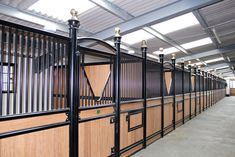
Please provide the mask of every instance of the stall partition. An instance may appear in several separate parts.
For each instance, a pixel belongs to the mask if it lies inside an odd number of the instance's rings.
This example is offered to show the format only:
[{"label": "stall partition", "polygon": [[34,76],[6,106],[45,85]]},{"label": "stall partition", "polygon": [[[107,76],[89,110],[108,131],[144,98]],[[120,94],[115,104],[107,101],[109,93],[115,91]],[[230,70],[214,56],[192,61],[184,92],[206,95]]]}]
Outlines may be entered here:
[{"label": "stall partition", "polygon": [[158,139],[163,137],[213,105],[225,96],[225,81],[199,69],[183,62],[177,63],[173,54],[171,61],[164,60],[164,52],[159,55],[159,61],[147,58],[148,49],[146,41],[143,41],[140,49],[142,53],[140,56],[127,54],[121,51],[121,34],[119,29],[115,29],[114,46],[102,40],[93,38],[77,36],[80,24],[75,15],[69,22],[69,38],[15,24],[4,21],[0,21],[0,105],[0,157],[56,157],[87,157],[130,156],[149,145]]}]

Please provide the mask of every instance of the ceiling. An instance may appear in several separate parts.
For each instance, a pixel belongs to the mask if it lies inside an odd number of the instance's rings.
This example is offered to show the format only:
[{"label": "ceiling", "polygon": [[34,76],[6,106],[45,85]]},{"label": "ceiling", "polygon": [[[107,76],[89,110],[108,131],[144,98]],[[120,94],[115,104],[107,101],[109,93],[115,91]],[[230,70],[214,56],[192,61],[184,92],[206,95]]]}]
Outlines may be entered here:
[{"label": "ceiling", "polygon": [[[199,65],[199,63],[204,70],[210,70],[219,76],[226,77],[230,77],[234,76],[235,56],[235,0],[175,0],[88,0],[96,5],[93,7],[79,14],[79,20],[81,24],[79,32],[79,36],[87,36],[99,38],[109,41],[112,40],[114,27],[120,27],[123,36],[138,30],[143,30],[149,32],[154,37],[148,40],[148,53],[157,57],[157,55],[152,52],[158,51],[160,47],[165,49],[173,47],[177,48],[179,52],[175,52],[176,58],[178,62],[183,59]],[[28,9],[31,6],[39,0],[0,0],[0,17],[4,20],[39,29],[44,29],[45,23],[53,24],[56,28],[56,33],[67,36],[68,32],[67,22],[43,13],[36,12]],[[199,23],[195,25],[166,34],[162,34],[155,30],[153,30],[151,26],[191,12],[196,17]],[[209,37],[213,43],[187,49],[183,47],[183,44]],[[136,55],[141,55],[139,42],[133,44],[123,43],[125,46],[124,51],[133,50],[135,51]],[[205,64],[206,61],[223,57],[223,60],[216,61]],[[168,60],[171,59],[172,54],[166,54],[164,59]],[[71,0],[67,0],[68,4]]]}]

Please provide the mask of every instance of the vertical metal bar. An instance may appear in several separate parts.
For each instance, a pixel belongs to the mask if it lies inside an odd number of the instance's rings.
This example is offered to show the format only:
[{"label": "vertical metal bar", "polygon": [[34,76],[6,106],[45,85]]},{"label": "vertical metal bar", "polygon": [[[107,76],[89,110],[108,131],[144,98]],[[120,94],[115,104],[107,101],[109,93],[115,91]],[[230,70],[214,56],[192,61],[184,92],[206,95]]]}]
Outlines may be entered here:
[{"label": "vertical metal bar", "polygon": [[[74,73],[80,74],[80,63],[77,63],[78,69],[75,68],[76,63],[75,61],[76,57],[77,57],[79,62],[80,60],[80,53],[77,49],[77,34],[78,28],[80,24],[78,20],[72,19],[68,21],[69,25],[70,48],[69,59],[68,64],[69,62],[69,92],[68,100],[70,107],[70,117],[69,115],[70,124],[69,131],[70,129],[69,136],[69,148],[70,146],[69,152],[69,156],[72,157],[78,157],[79,153],[78,152],[79,148],[78,147],[78,120],[79,116],[77,115],[79,114],[78,109],[80,103],[78,98],[80,98],[80,86],[79,82],[80,78],[78,76],[76,81],[75,79],[77,75]],[[74,96],[78,95],[77,96],[77,97]],[[76,55],[77,52],[77,56]]]},{"label": "vertical metal bar", "polygon": [[45,99],[44,96],[45,98],[45,60],[46,56],[45,58],[46,50],[46,36],[44,36],[42,40],[43,40],[43,47],[42,62],[42,111],[46,110],[45,109],[44,103]]},{"label": "vertical metal bar", "polygon": [[1,59],[1,63],[0,61],[1,66],[0,71],[0,115],[4,114],[3,113],[2,98],[3,83],[3,60],[4,52],[3,54],[4,50],[4,38],[5,28],[4,26],[0,26],[2,27],[1,30],[1,57],[0,55]]},{"label": "vertical metal bar", "polygon": [[183,120],[182,121],[184,125],[185,120],[184,116],[185,118],[185,102],[184,98],[185,100],[184,91],[184,72],[185,74],[184,69],[184,62],[182,62],[181,65],[182,73],[181,71],[182,77],[182,100],[183,98],[182,103],[182,114],[183,118],[182,116]]},{"label": "vertical metal bar", "polygon": [[[14,85],[13,89],[14,87],[14,91],[13,106],[14,104],[13,110],[13,114],[16,114],[16,106],[17,108],[16,103],[17,87],[17,64],[18,66],[17,59],[18,61],[17,57],[18,58],[17,56],[18,52],[17,54],[18,48],[18,29],[16,29],[15,33],[14,42],[15,40],[14,45],[15,43],[14,50]],[[1,112],[0,114],[1,116]]]},{"label": "vertical metal bar", "polygon": [[46,110],[48,111],[50,108],[49,109],[50,99],[50,58],[51,54],[50,56],[51,52],[51,38],[48,38],[47,43],[47,49],[46,60],[47,74],[47,78],[46,89],[47,87],[46,98],[47,102],[46,105],[47,103],[46,107],[47,106]]},{"label": "vertical metal bar", "polygon": [[27,32],[27,44],[26,59],[26,63],[25,76],[26,74],[25,82],[26,82],[25,86],[26,90],[25,88],[26,92],[25,90],[26,98],[25,96],[26,100],[24,101],[26,101],[25,106],[26,104],[25,108],[25,112],[28,113],[29,110],[28,107],[29,109],[28,104],[28,93],[29,95],[28,88],[29,72],[28,67],[29,69],[29,57],[30,43],[30,32]]},{"label": "vertical metal bar", "polygon": [[142,43],[141,48],[143,60],[142,58],[142,97],[144,100],[143,105],[144,109],[143,116],[143,148],[146,148],[147,136],[147,108],[146,95],[147,97],[146,92],[146,74],[147,58],[147,45],[145,40],[143,40]]},{"label": "vertical metal bar", "polygon": [[58,69],[59,65],[58,66],[59,62],[59,45],[58,47],[59,43],[58,40],[57,40],[55,52],[55,60],[56,64],[55,71],[56,75],[55,73],[55,87],[56,97],[55,95],[56,99],[56,109],[60,108],[59,107],[58,101],[58,97],[59,83],[58,84],[59,80],[59,73],[58,75],[59,71]]},{"label": "vertical metal bar", "polygon": [[35,79],[35,54],[36,46],[35,33],[33,33],[33,35],[31,43],[31,47],[32,51],[31,49],[32,55],[31,54],[32,58],[32,70],[31,75],[32,73],[31,78],[31,86],[30,84],[31,88],[31,112],[34,112],[34,96],[35,90],[34,92],[35,81],[34,83]]},{"label": "vertical metal bar", "polygon": [[203,70],[202,73],[203,83],[202,81],[203,85],[202,83],[203,89],[203,111],[205,111],[205,72]]},{"label": "vertical metal bar", "polygon": [[10,74],[11,66],[10,68],[11,60],[11,34],[12,30],[13,29],[9,28],[8,33],[8,41],[6,40],[7,45],[8,43],[8,48],[7,52],[8,50],[7,57],[8,61],[7,62],[7,115],[9,115],[10,111]]},{"label": "vertical metal bar", "polygon": [[194,73],[195,77],[194,81],[194,85],[195,99],[195,117],[197,114],[197,82],[196,84],[197,80],[197,68],[195,65],[194,69]]},{"label": "vertical metal bar", "polygon": [[206,110],[208,106],[208,103],[207,96],[208,94],[208,81],[207,83],[208,78],[208,74],[209,73],[205,72],[205,80],[206,94]]},{"label": "vertical metal bar", "polygon": [[171,58],[173,68],[172,75],[172,81],[173,95],[173,123],[172,121],[173,125],[173,129],[175,130],[176,126],[176,112],[175,114],[176,110],[175,112],[176,108],[175,110],[176,100],[176,96],[175,83],[175,79],[176,75],[175,74],[176,70],[175,61],[175,57],[173,54],[172,60]]},{"label": "vertical metal bar", "polygon": [[199,83],[199,115],[201,112],[201,73],[200,69],[198,69]]},{"label": "vertical metal bar", "polygon": [[59,52],[60,58],[59,56],[60,64],[60,73],[59,77],[60,85],[60,108],[62,108],[62,102],[63,104],[62,97],[62,90],[63,92],[62,87],[62,83],[63,79],[62,81],[63,75],[63,64],[62,49],[62,45],[60,44],[59,48]]},{"label": "vertical metal bar", "polygon": [[55,83],[54,79],[54,75],[55,69],[54,71],[55,63],[55,50],[56,52],[55,48],[56,49],[55,45],[56,47],[55,42],[55,37],[52,41],[52,49],[51,54],[52,52],[51,60],[51,64],[52,68],[51,66],[52,71],[52,75],[51,82],[52,83],[51,86],[51,109],[53,110],[55,108],[54,105],[54,81]]},{"label": "vertical metal bar", "polygon": [[192,107],[192,99],[191,101],[192,97],[191,93],[192,91],[192,84],[191,77],[192,75],[191,66],[189,63],[188,67],[189,73],[189,108],[190,108],[189,113],[189,117],[190,121],[192,117],[192,111],[191,113]]},{"label": "vertical metal bar", "polygon": [[118,28],[115,29],[115,34],[114,41],[116,49],[115,64],[115,70],[114,68],[115,76],[114,88],[115,94],[115,141],[115,157],[120,157],[120,83],[121,65],[121,55],[120,46],[121,42],[120,29]]},{"label": "vertical metal bar", "polygon": [[63,83],[64,81],[64,108],[67,108],[67,64],[66,60],[67,62],[66,54],[67,56],[66,50],[67,46],[64,42],[63,46],[64,44],[63,49],[64,63],[64,73],[63,71],[64,78]]},{"label": "vertical metal bar", "polygon": [[160,88],[161,104],[161,137],[165,136],[164,135],[164,54],[159,54],[160,64]]},{"label": "vertical metal bar", "polygon": [[21,46],[20,59],[20,65],[19,63],[20,69],[20,81],[19,79],[20,84],[20,88],[19,93],[20,91],[20,96],[19,105],[20,103],[19,108],[19,113],[22,113],[22,104],[23,106],[22,101],[23,87],[22,88],[23,84],[23,70],[22,66],[23,68],[23,63],[24,59],[23,57],[24,45],[24,41],[25,43],[24,38],[24,31],[22,31],[21,34],[21,39],[20,43],[21,41],[20,46]]}]

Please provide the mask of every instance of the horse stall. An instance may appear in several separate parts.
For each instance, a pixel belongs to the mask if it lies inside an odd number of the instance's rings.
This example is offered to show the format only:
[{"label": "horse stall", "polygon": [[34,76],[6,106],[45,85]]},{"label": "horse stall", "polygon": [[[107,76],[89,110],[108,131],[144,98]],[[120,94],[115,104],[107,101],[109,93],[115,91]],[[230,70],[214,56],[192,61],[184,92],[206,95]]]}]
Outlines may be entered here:
[{"label": "horse stall", "polygon": [[163,137],[188,121],[220,100],[225,96],[225,81],[190,65],[185,66],[183,62],[177,64],[174,55],[170,61],[164,61],[164,54],[159,54],[159,61],[147,58],[147,46],[144,40],[141,47],[142,55],[133,55],[122,52],[120,30],[117,29],[114,38],[114,46],[102,40],[88,37],[78,37],[79,20],[71,19],[69,23],[69,37],[66,37],[0,20],[0,64],[0,157],[99,157],[120,156],[127,157],[146,147],[158,139]]}]

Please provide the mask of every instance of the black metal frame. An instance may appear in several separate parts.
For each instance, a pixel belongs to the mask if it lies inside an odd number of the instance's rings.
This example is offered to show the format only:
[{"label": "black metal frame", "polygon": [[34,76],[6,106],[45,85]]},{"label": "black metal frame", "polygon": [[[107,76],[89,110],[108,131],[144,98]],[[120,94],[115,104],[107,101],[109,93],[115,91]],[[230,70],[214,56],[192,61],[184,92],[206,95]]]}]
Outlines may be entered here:
[{"label": "black metal frame", "polygon": [[[75,19],[68,20],[69,26],[69,38],[37,30],[0,20],[3,33],[5,30],[5,26],[16,28],[16,32],[20,29],[22,30],[21,34],[16,34],[16,40],[24,40],[25,44],[28,48],[26,52],[26,63],[29,63],[30,52],[29,48],[31,44],[35,46],[35,38],[31,40],[29,32],[38,33],[41,38],[37,40],[43,40],[38,45],[38,53],[44,52],[44,56],[36,58],[33,53],[32,57],[35,64],[34,70],[39,73],[41,71],[45,80],[46,73],[45,69],[52,63],[57,63],[55,69],[58,72],[60,66],[61,73],[63,68],[67,65],[59,65],[59,56],[63,57],[67,54],[62,53],[63,45],[56,44],[56,40],[64,40],[68,41],[68,66],[69,72],[64,76],[68,78],[68,89],[67,87],[68,108],[49,111],[44,111],[32,113],[18,114],[11,115],[0,117],[0,122],[11,120],[58,114],[66,114],[68,118],[63,122],[24,129],[3,133],[0,134],[0,139],[34,132],[69,125],[69,157],[79,157],[78,147],[79,149],[79,123],[82,123],[103,118],[111,117],[110,123],[114,123],[114,149],[112,156],[118,157],[123,153],[143,143],[143,148],[146,148],[148,140],[160,134],[162,138],[165,131],[172,127],[175,129],[176,125],[180,123],[180,121],[176,121],[176,104],[178,112],[178,103],[182,103],[183,123],[185,122],[185,105],[184,107],[185,100],[184,77],[185,73],[184,63],[181,64],[182,76],[182,89],[183,99],[176,102],[176,94],[175,83],[176,69],[175,60],[173,57],[170,63],[173,69],[170,69],[172,73],[173,106],[173,121],[171,125],[164,127],[164,57],[163,53],[159,55],[160,61],[160,88],[161,104],[151,106],[147,106],[146,86],[147,56],[147,47],[141,47],[142,53],[142,99],[137,101],[143,102],[143,108],[136,110],[128,111],[128,131],[132,131],[143,127],[143,139],[121,150],[120,149],[120,118],[121,112],[120,108],[121,102],[120,88],[121,62],[121,52],[120,50],[121,38],[118,34],[114,37],[115,47],[107,46],[115,52],[115,54],[110,54],[110,53],[97,50],[91,50],[96,52],[110,55],[113,60],[108,63],[113,64],[113,99],[111,104],[92,107],[80,107],[80,76],[79,78],[81,53],[79,50],[89,51],[92,49],[80,46],[78,42],[85,40],[91,40],[104,44],[105,42],[98,39],[88,38],[82,38],[78,39],[77,35],[80,23]],[[156,107],[161,106],[161,128],[162,129],[147,137],[147,108]],[[80,111],[102,108],[107,107],[114,107],[114,113],[81,119],[80,116]],[[215,96],[211,92],[216,89],[216,83],[220,80],[209,74],[205,73],[206,77],[206,81],[208,81],[206,91],[210,90],[210,103],[215,100]],[[130,116],[136,114],[142,114],[142,124],[136,126],[132,128],[130,126]],[[190,110],[189,119],[191,119],[191,94],[192,90],[191,73],[191,66],[189,66],[189,86]],[[194,70],[195,78],[195,115],[197,114],[196,110],[197,106],[197,82],[196,84],[197,70],[195,66]],[[53,47],[48,51],[53,51],[51,61],[49,56],[45,52],[49,44]],[[45,36],[42,35],[46,35],[50,38],[48,44],[45,40]],[[7,65],[9,70],[11,60],[9,56]],[[204,93],[205,87],[203,84],[203,110],[204,108]],[[66,95],[58,94],[58,88],[57,91],[56,96],[64,97]],[[0,106],[2,105],[2,93],[0,94]],[[38,85],[30,86],[33,89],[38,89]],[[3,60],[1,57],[1,74],[2,72]],[[41,84],[48,84],[48,81],[43,80]],[[28,31],[26,38],[23,39],[24,33]],[[61,79],[57,86],[62,87]],[[28,71],[29,69],[26,69],[26,75],[29,76]],[[2,91],[2,83],[0,83],[0,91]],[[206,108],[208,107],[206,93]],[[8,46],[8,52],[11,45],[10,43]],[[2,40],[6,38],[2,34]],[[199,80],[199,92],[201,92]],[[9,95],[9,83],[7,94]],[[1,43],[1,49],[3,48],[3,43]],[[34,46],[32,52],[36,51]],[[21,84],[20,88],[22,91],[23,87]],[[62,99],[60,99],[60,106],[62,103]],[[60,75],[55,75],[56,79]],[[50,93],[52,97],[55,93]],[[10,41],[12,36],[7,39]],[[55,52],[56,47],[59,51]],[[10,29],[9,34],[13,31]],[[16,59],[14,63],[18,63]],[[23,66],[21,62],[19,66]],[[20,82],[22,82],[22,78],[20,78]],[[53,83],[51,87],[55,87]],[[7,102],[9,105],[9,97]],[[45,109],[49,109],[47,105]],[[0,107],[0,115],[2,111]],[[27,112],[30,108],[26,108]],[[1,50],[1,55],[4,53]],[[53,37],[57,38],[59,39],[53,39]],[[15,42],[16,46],[17,48],[17,42]],[[27,105],[30,102],[26,102]],[[54,106],[51,108],[55,109]]]},{"label": "black metal frame", "polygon": [[160,88],[161,104],[161,136],[163,139],[164,135],[164,54],[160,54],[159,57],[161,65],[160,68]]}]

